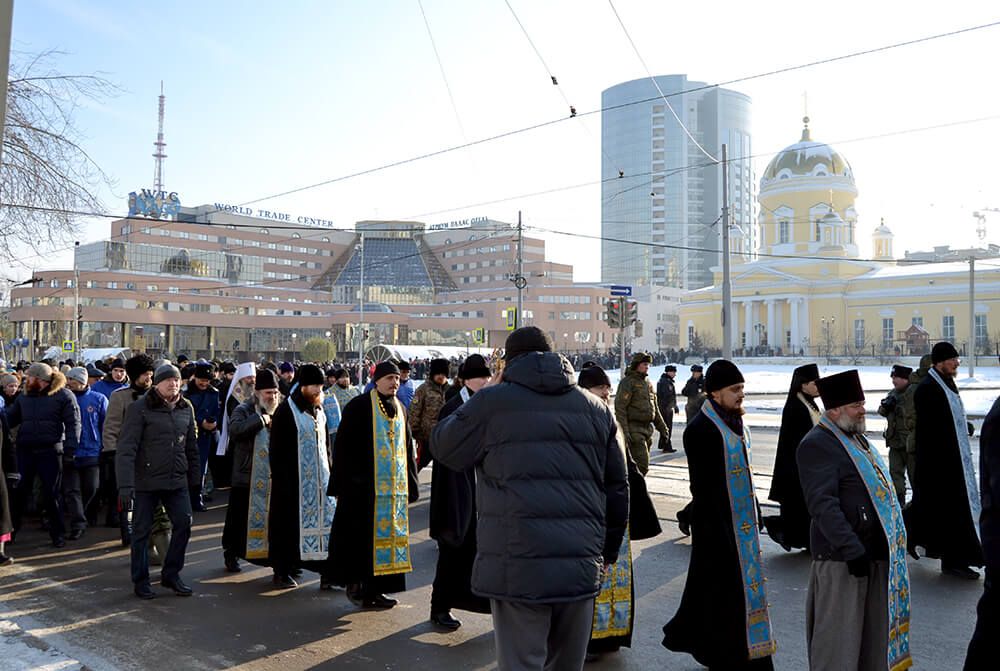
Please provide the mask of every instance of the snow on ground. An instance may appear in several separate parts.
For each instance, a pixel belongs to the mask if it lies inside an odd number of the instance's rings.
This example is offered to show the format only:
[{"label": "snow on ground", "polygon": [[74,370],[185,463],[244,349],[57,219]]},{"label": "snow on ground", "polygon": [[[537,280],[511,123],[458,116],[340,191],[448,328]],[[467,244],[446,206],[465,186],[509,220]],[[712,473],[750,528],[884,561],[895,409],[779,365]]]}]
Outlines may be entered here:
[{"label": "snow on ground", "polygon": [[[752,396],[767,394],[787,394],[795,365],[757,364],[738,364],[746,380],[745,388],[749,397],[745,403],[748,411],[780,412],[785,399],[766,399],[754,400]],[[965,372],[960,368],[957,382],[968,414],[972,416],[984,416],[1000,393],[1000,367],[979,367],[974,378],[964,377]],[[867,396],[866,407],[869,412],[875,412],[881,400],[891,388],[890,372],[891,366],[871,366],[819,365],[822,377],[854,368],[858,369]],[[678,394],[690,375],[689,367],[678,365],[676,384]],[[664,366],[650,367],[649,376],[654,385],[664,371]],[[618,370],[607,371],[615,387],[621,377]]]}]

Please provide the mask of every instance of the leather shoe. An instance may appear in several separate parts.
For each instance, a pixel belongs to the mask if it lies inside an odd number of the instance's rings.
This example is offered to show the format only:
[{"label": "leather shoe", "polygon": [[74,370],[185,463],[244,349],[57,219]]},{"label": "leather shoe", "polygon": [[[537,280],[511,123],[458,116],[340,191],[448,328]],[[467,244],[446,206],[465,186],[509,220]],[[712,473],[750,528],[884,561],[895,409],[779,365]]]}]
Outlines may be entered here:
[{"label": "leather shoe", "polygon": [[289,575],[293,578],[299,578],[303,575],[303,571],[301,568],[297,568],[290,571],[289,570]]},{"label": "leather shoe", "polygon": [[363,604],[363,608],[386,609],[390,609],[398,604],[398,600],[388,597],[383,594],[378,594],[374,596],[364,599]]},{"label": "leather shoe", "polygon": [[134,586],[134,594],[139,598],[143,600],[150,600],[156,597],[156,593],[152,589],[149,583],[141,583]]},{"label": "leather shoe", "polygon": [[82,538],[84,534],[84,529],[75,529],[70,531],[70,532],[67,536],[67,540],[74,541],[78,540]]},{"label": "leather shoe", "polygon": [[330,579],[321,577],[320,584],[320,590],[325,591],[333,591],[339,588],[342,588],[342,586],[337,584],[333,579]]},{"label": "leather shoe", "polygon": [[287,575],[273,574],[272,583],[277,589],[291,589],[295,588],[299,585],[294,579]]},{"label": "leather shoe", "polygon": [[228,553],[224,555],[224,563],[226,572],[235,573],[241,572],[241,568],[239,563],[239,559],[235,556]]},{"label": "leather shoe", "polygon": [[444,612],[432,613],[430,619],[431,622],[436,625],[449,630],[455,630],[462,626],[462,622],[453,617],[450,611],[442,611]]},{"label": "leather shoe", "polygon": [[61,537],[57,537],[52,540],[52,546],[55,548],[61,548],[65,547],[66,543],[65,539]]},{"label": "leather shoe", "polygon": [[346,595],[353,605],[360,607],[364,607],[364,601],[362,597],[361,586],[360,584],[350,584],[346,586]]},{"label": "leather shoe", "polygon": [[181,596],[190,596],[193,594],[193,590],[185,584],[179,576],[178,576],[171,580],[161,580],[161,585],[165,588],[173,590],[176,595]]}]

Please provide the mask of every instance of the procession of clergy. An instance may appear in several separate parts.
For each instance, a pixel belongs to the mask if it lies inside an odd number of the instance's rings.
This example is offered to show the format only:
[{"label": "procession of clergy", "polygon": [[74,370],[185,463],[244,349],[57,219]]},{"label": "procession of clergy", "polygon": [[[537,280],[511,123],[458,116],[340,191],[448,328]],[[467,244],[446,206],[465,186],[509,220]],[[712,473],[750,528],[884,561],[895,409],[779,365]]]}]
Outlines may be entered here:
[{"label": "procession of clergy", "polygon": [[[763,519],[753,484],[750,435],[743,423],[744,379],[735,363],[717,359],[705,371],[703,401],[683,432],[693,500],[685,510],[691,537],[690,565],[679,610],[664,628],[663,645],[715,670],[770,669],[778,644],[771,623],[760,541],[762,529],[787,550],[804,547],[812,556],[805,620],[810,670],[903,670],[913,665],[909,650],[910,596],[907,556],[941,558],[943,573],[963,578],[979,578],[974,568],[987,565],[986,586],[965,669],[999,669],[997,616],[995,501],[1000,468],[989,471],[994,410],[983,430],[983,491],[981,499],[970,447],[971,430],[955,382],[960,357],[950,342],[937,343],[915,382],[909,368],[892,368],[897,403],[882,402],[887,414],[910,408],[898,431],[913,434],[909,446],[891,444],[891,469],[866,437],[865,396],[856,369],[821,378],[816,364],[796,368],[782,418],[771,498],[781,503],[781,515]],[[346,588],[347,598],[362,608],[392,609],[411,569],[408,505],[418,499],[418,470],[434,460],[429,531],[440,547],[430,620],[448,630],[462,626],[451,610],[493,613],[501,669],[530,668],[511,652],[513,621],[484,590],[473,590],[473,573],[497,568],[477,545],[477,468],[490,459],[490,445],[472,447],[482,459],[465,470],[452,470],[440,462],[438,440],[478,415],[459,413],[450,427],[439,426],[486,386],[530,384],[508,374],[519,351],[512,344],[505,359],[490,363],[475,354],[464,360],[455,386],[448,383],[448,362],[432,362],[430,378],[415,391],[405,363],[379,363],[365,393],[342,385],[324,391],[324,372],[315,365],[300,366],[287,399],[279,400],[274,373],[243,367],[236,376],[257,389],[228,417],[228,444],[236,465],[245,464],[248,482],[233,482],[224,535],[227,570],[240,571],[238,558],[273,568],[275,586],[291,588],[303,569],[320,573],[322,590]],[[630,645],[635,612],[630,542],[660,534],[660,525],[636,463],[648,464],[649,441],[627,440],[619,429],[617,440],[628,467],[629,519],[617,555],[599,552],[590,560],[603,566],[585,599],[585,637],[559,633],[555,614],[542,669],[580,668],[584,653],[558,655],[554,647],[586,645],[586,658]],[[584,365],[576,382],[610,407],[611,381],[598,366]],[[523,602],[557,608],[565,598],[526,593]],[[911,481],[912,499],[907,505],[904,470]],[[547,443],[538,443],[535,454],[543,461]],[[505,574],[481,580],[514,580]],[[617,539],[608,518],[607,537]],[[651,361],[639,354],[632,364]]]}]

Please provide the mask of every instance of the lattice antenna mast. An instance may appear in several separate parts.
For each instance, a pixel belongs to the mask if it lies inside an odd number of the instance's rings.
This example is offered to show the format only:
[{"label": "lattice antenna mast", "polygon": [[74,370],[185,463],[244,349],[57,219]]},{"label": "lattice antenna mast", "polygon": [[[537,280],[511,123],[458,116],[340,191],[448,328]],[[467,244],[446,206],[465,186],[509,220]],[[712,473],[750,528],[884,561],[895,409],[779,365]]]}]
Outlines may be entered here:
[{"label": "lattice antenna mast", "polygon": [[155,160],[154,182],[153,186],[156,193],[163,191],[163,164],[166,157],[165,150],[166,144],[164,138],[164,126],[165,98],[163,86],[163,82],[161,80],[161,92],[159,97],[158,112],[158,131],[156,140],[154,143],[154,152],[153,156]]}]

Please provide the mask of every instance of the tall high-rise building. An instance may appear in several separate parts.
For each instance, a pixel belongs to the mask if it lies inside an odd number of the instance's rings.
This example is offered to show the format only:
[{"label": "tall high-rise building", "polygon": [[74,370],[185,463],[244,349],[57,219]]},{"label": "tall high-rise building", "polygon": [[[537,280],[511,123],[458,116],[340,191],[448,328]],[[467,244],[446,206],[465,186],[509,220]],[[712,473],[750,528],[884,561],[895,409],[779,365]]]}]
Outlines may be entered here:
[{"label": "tall high-rise building", "polygon": [[752,256],[756,245],[750,125],[751,99],[742,93],[689,80],[686,75],[669,75],[635,80],[613,86],[602,92],[602,241],[602,281],[619,284],[656,285],[693,289],[713,284],[712,267],[721,264],[722,233],[720,217],[722,209],[722,170],[715,160],[721,156],[721,145],[728,144],[730,216],[733,254],[739,256]]}]

